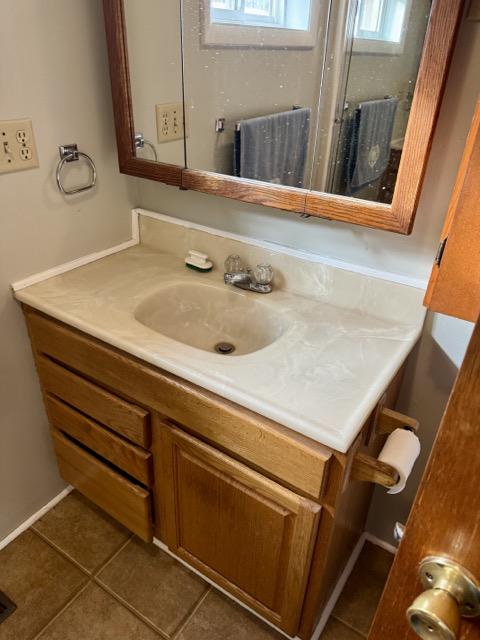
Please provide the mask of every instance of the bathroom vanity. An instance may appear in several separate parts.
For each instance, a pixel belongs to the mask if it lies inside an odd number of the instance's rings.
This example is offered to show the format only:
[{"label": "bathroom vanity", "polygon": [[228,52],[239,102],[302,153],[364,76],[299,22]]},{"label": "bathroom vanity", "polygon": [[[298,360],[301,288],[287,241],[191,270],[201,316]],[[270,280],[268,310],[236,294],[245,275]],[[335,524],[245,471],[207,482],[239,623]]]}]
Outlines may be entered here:
[{"label": "bathroom vanity", "polygon": [[[154,539],[183,561],[289,635],[310,639],[326,602],[362,534],[375,482],[391,487],[397,480],[391,469],[375,460],[387,435],[397,427],[417,428],[414,420],[393,411],[406,357],[417,340],[423,321],[421,290],[268,251],[268,258],[276,272],[276,288],[266,296],[226,287],[219,268],[206,275],[187,270],[180,256],[187,241],[215,256],[238,250],[253,260],[266,254],[265,249],[140,214],[141,245],[18,291],[15,296],[22,301],[50,422],[61,477],[147,542]],[[212,347],[219,327],[243,333],[222,318],[222,303],[226,313],[233,303],[230,296],[239,296],[237,313],[259,328],[263,343],[248,342],[243,354],[223,356],[188,342],[206,327],[208,312],[213,310]],[[182,302],[191,308],[192,331],[176,312]],[[182,325],[185,330],[171,337],[167,332]],[[159,310],[174,309],[166,322]]]}]

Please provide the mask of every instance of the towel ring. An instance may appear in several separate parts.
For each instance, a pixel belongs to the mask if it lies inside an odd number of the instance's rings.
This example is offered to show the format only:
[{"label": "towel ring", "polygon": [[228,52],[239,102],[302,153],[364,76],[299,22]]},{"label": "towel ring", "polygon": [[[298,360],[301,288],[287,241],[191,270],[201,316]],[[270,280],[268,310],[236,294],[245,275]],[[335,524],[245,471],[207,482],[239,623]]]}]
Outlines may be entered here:
[{"label": "towel ring", "polygon": [[[60,145],[59,150],[60,160],[57,166],[56,173],[56,179],[57,185],[61,193],[65,195],[71,195],[86,191],[93,188],[96,185],[97,173],[95,165],[91,157],[85,153],[78,151],[77,144]],[[91,169],[92,174],[90,182],[86,185],[67,190],[64,186],[61,177],[62,172],[64,165],[68,162],[78,161],[80,158],[84,158],[88,163]]]},{"label": "towel ring", "polygon": [[156,148],[153,143],[149,141],[144,138],[143,133],[135,133],[134,138],[135,149],[142,149],[146,146],[150,149],[153,155],[155,161],[158,162],[158,154]]}]

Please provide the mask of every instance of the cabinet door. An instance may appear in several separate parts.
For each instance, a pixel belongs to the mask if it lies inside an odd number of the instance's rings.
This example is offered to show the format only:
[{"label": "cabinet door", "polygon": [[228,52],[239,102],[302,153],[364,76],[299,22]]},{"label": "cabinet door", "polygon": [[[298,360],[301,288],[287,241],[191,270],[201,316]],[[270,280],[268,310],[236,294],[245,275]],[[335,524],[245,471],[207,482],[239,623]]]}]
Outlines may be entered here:
[{"label": "cabinet door", "polygon": [[297,631],[318,523],[320,506],[284,488],[226,455],[175,428],[163,425],[155,430],[154,448],[157,494],[156,498],[160,527],[159,535],[174,553],[292,636]]},{"label": "cabinet door", "polygon": [[436,260],[434,265],[424,303],[431,310],[475,322],[480,314],[480,129],[480,97],[477,104],[447,215]]}]

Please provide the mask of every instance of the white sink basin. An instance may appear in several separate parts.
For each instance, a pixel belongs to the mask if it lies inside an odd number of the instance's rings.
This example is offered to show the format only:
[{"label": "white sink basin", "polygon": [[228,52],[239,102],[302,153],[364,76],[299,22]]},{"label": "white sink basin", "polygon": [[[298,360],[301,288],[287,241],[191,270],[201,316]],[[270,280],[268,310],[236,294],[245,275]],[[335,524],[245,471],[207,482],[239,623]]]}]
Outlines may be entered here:
[{"label": "white sink basin", "polygon": [[[137,321],[159,333],[185,344],[210,352],[222,352],[219,345],[225,344],[225,355],[243,355],[263,349],[274,342],[283,334],[287,327],[286,319],[266,302],[253,297],[242,292],[227,287],[223,288],[213,285],[182,282],[166,286],[147,298],[136,308],[135,317]],[[234,350],[229,352],[228,345],[234,346]]]}]

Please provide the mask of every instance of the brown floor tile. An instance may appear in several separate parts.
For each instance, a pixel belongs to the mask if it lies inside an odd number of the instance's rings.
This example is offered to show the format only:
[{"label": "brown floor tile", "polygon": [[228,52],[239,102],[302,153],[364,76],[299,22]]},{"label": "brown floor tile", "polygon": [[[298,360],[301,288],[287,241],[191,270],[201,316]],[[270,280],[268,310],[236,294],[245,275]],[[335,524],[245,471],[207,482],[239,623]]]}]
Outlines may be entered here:
[{"label": "brown floor tile", "polygon": [[277,632],[235,603],[216,591],[212,590],[179,635],[177,640],[282,640],[283,636]]},{"label": "brown floor tile", "polygon": [[337,620],[332,617],[328,622],[321,636],[320,635],[320,640],[363,640],[364,637]]},{"label": "brown floor tile", "polygon": [[117,551],[130,535],[129,531],[77,492],[73,492],[33,525],[34,530],[56,545],[88,571],[93,572],[101,566]]},{"label": "brown floor tile", "polygon": [[100,572],[98,579],[152,622],[158,629],[169,635],[173,634],[183,621],[191,612],[208,587],[207,583],[185,568],[170,556],[153,545],[144,543],[135,537],[104,570]]},{"label": "brown floor tile", "polygon": [[96,585],[90,584],[74,602],[63,611],[39,637],[39,640],[158,640],[160,636],[109,595]]},{"label": "brown floor tile", "polygon": [[333,616],[364,635],[368,633],[393,560],[393,555],[381,548],[367,542],[364,547],[349,579],[334,609]]},{"label": "brown floor tile", "polygon": [[26,531],[0,552],[0,587],[17,605],[17,610],[0,625],[0,640],[28,640],[38,633],[47,623],[68,601],[88,579],[84,573],[31,531]]}]

